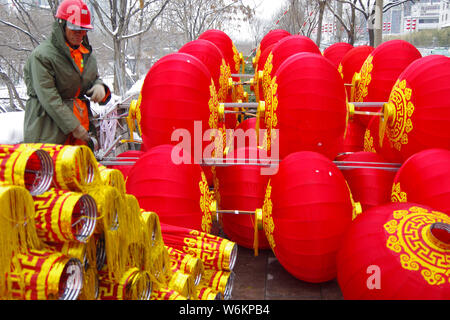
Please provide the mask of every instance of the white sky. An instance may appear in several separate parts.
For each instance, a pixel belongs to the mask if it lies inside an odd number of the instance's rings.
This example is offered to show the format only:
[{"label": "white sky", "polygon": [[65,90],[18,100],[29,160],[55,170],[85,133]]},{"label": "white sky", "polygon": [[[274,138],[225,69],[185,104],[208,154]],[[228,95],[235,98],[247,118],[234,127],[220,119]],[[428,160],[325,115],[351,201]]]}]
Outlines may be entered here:
[{"label": "white sky", "polygon": [[[248,5],[256,9],[255,17],[261,19],[267,19],[265,20],[275,19],[274,24],[277,19],[273,17],[275,13],[281,6],[285,4],[285,0],[243,0],[244,4]],[[250,39],[249,31],[248,30],[248,26],[245,25],[244,24],[240,30],[232,31],[227,32],[233,41]]]}]

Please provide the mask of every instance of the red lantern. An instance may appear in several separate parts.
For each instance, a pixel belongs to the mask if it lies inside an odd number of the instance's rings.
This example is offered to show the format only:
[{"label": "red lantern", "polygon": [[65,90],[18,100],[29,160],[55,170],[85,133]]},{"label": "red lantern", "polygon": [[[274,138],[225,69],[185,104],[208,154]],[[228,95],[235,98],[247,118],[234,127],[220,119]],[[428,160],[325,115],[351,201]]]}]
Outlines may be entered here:
[{"label": "red lantern", "polygon": [[[350,50],[345,54],[340,63],[338,68],[344,80],[344,84],[352,84],[353,78],[355,74],[359,72],[368,55],[375,49],[371,46],[358,46]],[[347,96],[350,102],[354,101],[354,97],[352,95],[352,91],[350,86],[346,86]]]},{"label": "red lantern", "polygon": [[416,300],[428,299],[432,300],[449,299],[450,295],[450,263],[450,218],[445,214],[434,210],[428,207],[412,203],[393,203],[372,208],[361,215],[353,222],[346,234],[337,258],[338,271],[337,279],[345,299]]},{"label": "red lantern", "polygon": [[339,150],[339,144],[345,131],[347,115],[346,95],[342,79],[337,69],[325,58],[320,55],[311,53],[299,53],[288,58],[276,73],[270,88],[271,93],[270,99],[266,101],[265,123],[267,130],[267,144],[271,143],[269,138],[273,139],[273,128],[279,129],[279,152],[282,159],[292,152],[304,150],[316,151],[325,155],[331,159],[335,158]]},{"label": "red lantern", "polygon": [[[117,155],[117,160],[119,161],[130,162],[134,162],[140,157],[144,154],[144,152],[139,150],[128,150]],[[110,165],[112,166],[107,166],[112,169],[116,169],[122,172],[124,178],[126,179],[133,165]]]},{"label": "red lantern", "polygon": [[200,39],[188,42],[180,48],[178,52],[192,55],[202,61],[208,69],[214,81],[220,103],[226,100],[229,91],[228,84],[228,80],[231,76],[231,71],[229,66],[226,62],[221,50],[211,41]]},{"label": "red lantern", "polygon": [[410,64],[398,78],[393,87],[389,99],[389,103],[385,106],[383,120],[380,124],[380,135],[384,135],[384,130],[392,148],[398,150],[404,160],[422,150],[432,148],[450,149],[450,58],[439,55],[431,55],[417,60]]},{"label": "red lantern", "polygon": [[365,127],[359,123],[354,121],[348,121],[345,133],[345,135],[342,139],[342,144],[339,150],[339,153],[343,153],[363,151],[364,149],[364,141]]},{"label": "red lantern", "polygon": [[240,68],[241,60],[239,53],[230,37],[224,32],[220,30],[215,29],[211,29],[202,33],[198,38],[199,39],[207,40],[213,43],[221,50],[226,61],[229,65],[232,73],[239,73]]},{"label": "red lantern", "polygon": [[402,158],[400,153],[389,145],[388,137],[384,137],[382,146],[379,145],[379,128],[380,116],[373,116],[370,121],[365,132],[364,139],[364,151],[378,153],[388,162],[400,163],[402,162]]},{"label": "red lantern", "polygon": [[127,193],[134,195],[138,200],[141,208],[147,211],[152,211],[158,214],[161,222],[185,227],[203,231],[210,232],[212,223],[211,210],[212,198],[206,178],[199,164],[175,164],[174,159],[179,156],[180,152],[186,153],[186,150],[168,145],[162,145],[153,148],[146,152],[135,164],[129,174],[126,185]]},{"label": "red lantern", "polygon": [[[378,154],[370,152],[357,152],[352,154],[346,155],[339,158],[340,161],[349,162],[342,166],[341,170],[349,186],[355,201],[360,202],[363,211],[375,206],[390,202],[390,196],[392,187],[392,183],[395,175],[395,167],[386,164],[386,162],[384,158]],[[358,162],[358,164],[353,164],[353,166],[363,166],[366,168],[355,168],[353,169],[345,168],[345,166],[352,166],[352,162]],[[377,169],[373,169],[369,167],[377,167]],[[378,169],[378,168],[387,168],[385,169]]]},{"label": "red lantern", "polygon": [[339,42],[333,44],[326,48],[323,52],[323,56],[328,59],[329,59],[336,68],[338,68],[343,58],[347,52],[354,48],[351,44],[343,42]]},{"label": "red lantern", "polygon": [[[219,183],[217,192],[220,194],[220,210],[233,210],[254,211],[261,208],[263,204],[266,186],[270,176],[261,174],[261,166],[253,165],[236,165],[216,168],[217,176]],[[222,223],[223,229],[228,238],[240,245],[249,248],[255,248],[255,223],[257,223],[253,215],[241,214],[236,215],[232,214],[222,214]],[[260,153],[258,148],[254,147],[246,146],[247,147],[238,149],[233,152],[233,159],[250,159],[254,162],[260,159]],[[259,230],[257,238],[256,248],[266,249],[270,248],[263,230]]]},{"label": "red lantern", "polygon": [[450,151],[442,149],[428,149],[415,154],[405,161],[397,173],[394,179],[392,189],[392,201],[405,202],[414,202],[429,206],[435,209],[446,213],[450,216]]},{"label": "red lantern", "polygon": [[[209,127],[218,127],[218,116],[217,112],[218,102],[214,83],[206,66],[195,57],[184,53],[173,53],[165,56],[156,62],[146,75],[141,92],[142,99],[140,104],[141,114],[141,126],[144,143],[147,149],[163,144],[173,144],[172,135],[177,132],[182,135],[187,131],[190,139],[196,135],[202,135]],[[202,147],[206,147],[205,140]]]},{"label": "red lantern", "polygon": [[336,275],[336,255],[340,247],[341,241],[352,220],[353,207],[349,189],[342,174],[332,161],[320,154],[314,152],[304,151],[294,153],[283,159],[280,164],[278,173],[272,178],[268,185],[263,206],[263,225],[268,240],[275,255],[284,268],[295,277],[301,280],[316,283],[332,280]]},{"label": "red lantern", "polygon": [[[391,40],[383,43],[373,50],[369,55],[363,64],[359,73],[354,80],[352,89],[355,90],[353,96],[355,102],[387,102],[392,89],[400,74],[414,61],[422,57],[420,52],[411,44],[403,40]],[[355,116],[355,119],[357,119],[367,126],[370,118],[366,116]],[[373,109],[361,108],[358,110],[373,111]]]}]

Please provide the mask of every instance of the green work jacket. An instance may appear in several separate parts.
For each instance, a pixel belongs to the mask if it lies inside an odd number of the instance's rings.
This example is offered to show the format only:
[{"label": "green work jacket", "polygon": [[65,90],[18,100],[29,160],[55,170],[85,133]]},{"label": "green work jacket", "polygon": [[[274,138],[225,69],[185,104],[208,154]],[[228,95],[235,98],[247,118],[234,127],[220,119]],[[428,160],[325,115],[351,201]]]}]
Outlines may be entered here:
[{"label": "green work jacket", "polygon": [[[53,25],[53,30],[50,38],[41,43],[30,55],[24,68],[24,75],[28,97],[24,118],[24,143],[51,143],[62,144],[67,140],[68,136],[80,123],[73,113],[73,98],[77,98],[77,92],[80,87],[79,99],[84,97],[85,93],[96,83],[104,84],[107,97],[102,104],[107,103],[111,95],[109,88],[100,80],[96,60],[92,52],[92,48],[89,44],[87,36],[83,39],[83,44],[90,52],[83,57],[84,67],[82,74],[72,58],[64,36],[63,26],[56,20]],[[87,102],[89,114],[92,115],[88,100]]]}]

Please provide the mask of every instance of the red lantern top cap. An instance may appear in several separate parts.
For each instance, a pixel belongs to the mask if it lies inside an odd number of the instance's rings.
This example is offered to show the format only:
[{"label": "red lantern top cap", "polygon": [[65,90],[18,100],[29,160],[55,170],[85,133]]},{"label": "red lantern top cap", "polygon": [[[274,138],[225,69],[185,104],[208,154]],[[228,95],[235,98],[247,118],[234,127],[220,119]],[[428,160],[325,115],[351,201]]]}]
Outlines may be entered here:
[{"label": "red lantern top cap", "polygon": [[343,58],[347,52],[354,48],[353,45],[349,44],[350,43],[338,42],[340,43],[335,43],[325,49],[323,53],[323,56],[328,59],[337,67],[338,67]]},{"label": "red lantern top cap", "polygon": [[321,55],[320,49],[317,46],[311,39],[305,36],[301,35],[293,35],[285,37],[276,43],[272,50],[273,58],[272,64],[273,64],[272,74],[275,74],[280,65],[289,57],[294,54],[304,52],[317,53],[315,54]]},{"label": "red lantern top cap", "polygon": [[262,53],[269,45],[276,44],[276,43],[283,38],[291,35],[291,33],[283,29],[273,29],[275,30],[270,30],[262,39],[260,42],[260,49]]}]

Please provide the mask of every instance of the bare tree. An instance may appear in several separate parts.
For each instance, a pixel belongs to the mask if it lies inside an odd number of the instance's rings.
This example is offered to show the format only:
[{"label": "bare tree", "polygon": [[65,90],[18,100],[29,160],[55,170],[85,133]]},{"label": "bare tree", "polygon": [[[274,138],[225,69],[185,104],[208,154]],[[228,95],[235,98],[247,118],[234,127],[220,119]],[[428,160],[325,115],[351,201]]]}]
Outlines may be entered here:
[{"label": "bare tree", "polygon": [[209,29],[216,28],[222,29],[226,26],[226,22],[230,22],[239,23],[239,21],[246,21],[254,15],[254,10],[250,6],[246,5],[240,0],[172,0],[164,17],[166,23],[173,25],[184,34],[184,41],[187,42],[197,39],[200,34]]},{"label": "bare tree", "polygon": [[[335,0],[349,5],[357,11],[361,13],[367,22],[367,26],[369,35],[369,42],[371,46],[374,46],[374,28],[375,16],[376,0],[365,0],[367,1],[360,0],[354,1],[356,0]],[[388,1],[384,4],[382,9],[382,13],[386,12],[394,7],[401,5],[405,3],[410,2],[415,3],[416,0],[391,0],[393,1]]]},{"label": "bare tree", "polygon": [[148,1],[126,0],[103,1],[95,0],[88,0],[93,7],[98,18],[101,27],[106,34],[112,39],[114,56],[114,91],[116,94],[123,95],[129,86],[126,80],[127,75],[126,71],[127,53],[127,40],[138,37],[149,31],[156,20],[161,14],[166,7],[170,0],[152,0]]}]

